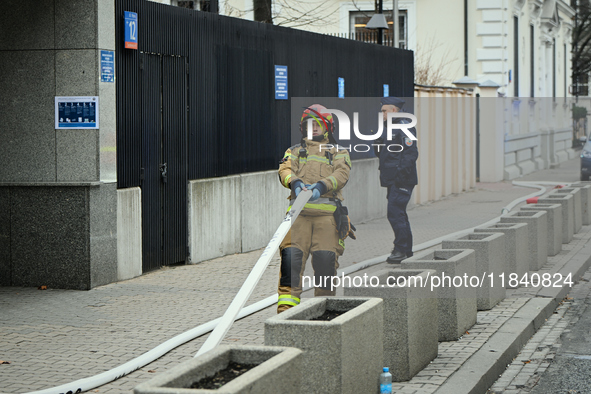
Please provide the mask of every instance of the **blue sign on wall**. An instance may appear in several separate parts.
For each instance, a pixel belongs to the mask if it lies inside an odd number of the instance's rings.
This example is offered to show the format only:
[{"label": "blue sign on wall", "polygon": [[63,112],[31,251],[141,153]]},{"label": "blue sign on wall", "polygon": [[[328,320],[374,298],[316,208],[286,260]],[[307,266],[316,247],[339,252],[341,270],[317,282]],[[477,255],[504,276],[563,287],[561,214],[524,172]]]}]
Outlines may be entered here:
[{"label": "blue sign on wall", "polygon": [[288,75],[287,66],[275,65],[275,99],[282,100],[288,100],[288,79],[287,81]]},{"label": "blue sign on wall", "polygon": [[340,77],[338,79],[338,98],[345,98],[345,82],[344,78]]},{"label": "blue sign on wall", "polygon": [[126,11],[124,12],[125,18],[125,48],[129,49],[133,49],[138,50],[138,17],[137,13],[133,12]]},{"label": "blue sign on wall", "polygon": [[99,129],[98,96],[92,97],[55,97],[55,129]]},{"label": "blue sign on wall", "polygon": [[383,97],[389,97],[389,86],[388,84],[384,84],[383,87]]},{"label": "blue sign on wall", "polygon": [[101,50],[101,68],[100,72],[101,76],[101,82],[114,82],[114,51]]}]

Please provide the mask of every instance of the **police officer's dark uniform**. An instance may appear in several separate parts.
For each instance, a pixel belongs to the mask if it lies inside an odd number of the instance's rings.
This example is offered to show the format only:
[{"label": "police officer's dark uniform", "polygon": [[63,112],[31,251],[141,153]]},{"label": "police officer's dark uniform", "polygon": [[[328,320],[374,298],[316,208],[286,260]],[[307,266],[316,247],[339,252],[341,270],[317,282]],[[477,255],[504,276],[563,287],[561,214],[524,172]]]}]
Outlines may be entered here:
[{"label": "police officer's dark uniform", "polygon": [[[387,145],[396,143],[404,148],[401,152],[389,152],[385,147],[381,147],[380,151],[375,153],[379,158],[380,182],[382,187],[386,187],[388,204],[387,209],[387,216],[395,235],[394,248],[387,260],[388,263],[398,263],[408,257],[412,256],[412,233],[406,210],[409,201],[414,187],[418,183],[416,167],[416,161],[418,157],[417,143],[406,136],[402,130],[394,129],[391,141],[381,141]],[[393,105],[401,109],[405,102],[399,98],[387,97],[381,100],[381,105]],[[409,123],[408,119],[400,118],[394,118],[393,123]],[[410,130],[416,137],[416,130],[413,126]]]}]

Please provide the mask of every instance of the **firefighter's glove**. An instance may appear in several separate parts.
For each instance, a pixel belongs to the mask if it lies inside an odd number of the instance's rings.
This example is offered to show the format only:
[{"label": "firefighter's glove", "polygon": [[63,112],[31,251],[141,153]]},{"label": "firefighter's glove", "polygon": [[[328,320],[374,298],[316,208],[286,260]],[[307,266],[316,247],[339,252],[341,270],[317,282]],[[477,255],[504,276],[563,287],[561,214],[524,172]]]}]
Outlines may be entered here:
[{"label": "firefighter's glove", "polygon": [[343,240],[349,237],[355,240],[356,238],[354,231],[356,231],[356,227],[352,224],[348,215],[341,217],[341,222],[339,226],[338,233],[339,231],[339,238]]},{"label": "firefighter's glove", "polygon": [[312,198],[311,196],[310,201],[314,201],[318,199],[322,194],[326,193],[326,187],[322,182],[318,182],[311,185],[308,189],[312,191],[313,193]]},{"label": "firefighter's glove", "polygon": [[292,190],[293,190],[296,197],[298,196],[304,186],[304,184],[302,181],[298,180],[297,180],[293,182],[292,181],[290,185]]}]

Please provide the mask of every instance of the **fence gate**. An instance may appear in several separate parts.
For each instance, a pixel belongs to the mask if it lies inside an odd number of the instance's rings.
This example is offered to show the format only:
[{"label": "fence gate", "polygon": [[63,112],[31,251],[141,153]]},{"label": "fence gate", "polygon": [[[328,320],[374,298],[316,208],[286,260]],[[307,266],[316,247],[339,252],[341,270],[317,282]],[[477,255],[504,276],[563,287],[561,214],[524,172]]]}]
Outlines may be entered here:
[{"label": "fence gate", "polygon": [[180,262],[185,262],[187,255],[187,68],[187,61],[185,57],[157,54],[141,53],[139,63],[140,71],[139,76],[141,88],[140,105],[141,134],[142,138],[141,161],[143,265],[144,272]]}]

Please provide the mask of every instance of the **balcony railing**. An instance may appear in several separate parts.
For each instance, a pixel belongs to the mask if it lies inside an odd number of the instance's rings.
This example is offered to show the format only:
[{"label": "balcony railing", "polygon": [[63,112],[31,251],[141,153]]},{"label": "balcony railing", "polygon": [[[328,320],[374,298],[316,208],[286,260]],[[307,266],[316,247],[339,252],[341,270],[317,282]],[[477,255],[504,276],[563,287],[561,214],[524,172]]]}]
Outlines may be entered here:
[{"label": "balcony railing", "polygon": [[[378,31],[363,31],[365,32],[341,33],[329,33],[328,35],[332,36],[337,37],[370,43],[377,44],[378,42]],[[387,46],[394,46],[394,35],[390,32],[383,32],[382,41],[382,45]],[[399,44],[398,47],[402,49],[406,49],[406,42],[403,40],[399,40]]]}]

